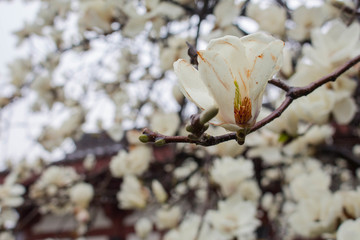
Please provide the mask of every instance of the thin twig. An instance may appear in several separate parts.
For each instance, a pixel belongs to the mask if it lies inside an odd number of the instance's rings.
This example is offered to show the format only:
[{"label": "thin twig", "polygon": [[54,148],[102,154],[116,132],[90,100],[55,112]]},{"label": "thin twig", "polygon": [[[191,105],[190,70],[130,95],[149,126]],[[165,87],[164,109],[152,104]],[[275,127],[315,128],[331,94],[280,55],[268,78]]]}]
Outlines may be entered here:
[{"label": "thin twig", "polygon": [[336,3],[332,3],[333,6],[348,14],[353,14],[358,16],[360,15],[360,11],[358,9],[354,9],[350,7],[343,4],[344,3],[340,3],[334,2]]},{"label": "thin twig", "polygon": [[[255,124],[251,129],[249,133],[257,130],[281,116],[281,115],[290,105],[294,100],[301,97],[306,96],[318,88],[325,84],[329,82],[334,81],[342,74],[348,70],[360,61],[360,55],[350,60],[340,67],[333,72],[303,87],[293,87],[289,86],[284,82],[277,79],[273,79],[268,82],[280,88],[286,92],[286,97],[282,104],[268,116]],[[231,133],[218,136],[212,136],[205,134],[197,139],[193,139],[186,136],[166,136],[152,131],[148,129],[144,129],[143,132],[148,138],[148,142],[154,142],[162,138],[163,143],[194,143],[198,145],[209,146],[218,144],[226,141],[233,140],[237,139],[236,133]]]}]

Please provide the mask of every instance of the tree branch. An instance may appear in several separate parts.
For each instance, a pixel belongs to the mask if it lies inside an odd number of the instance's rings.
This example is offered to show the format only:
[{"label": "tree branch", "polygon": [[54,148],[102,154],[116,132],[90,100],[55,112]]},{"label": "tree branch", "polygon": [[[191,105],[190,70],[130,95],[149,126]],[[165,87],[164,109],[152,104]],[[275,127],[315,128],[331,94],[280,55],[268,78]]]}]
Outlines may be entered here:
[{"label": "tree branch", "polygon": [[[278,79],[269,80],[269,83],[274,85],[278,87],[286,92],[286,97],[280,106],[269,115],[265,118],[258,122],[253,126],[249,132],[250,133],[259,129],[272,121],[277,118],[281,116],[281,115],[295,99],[306,96],[318,88],[325,84],[329,82],[335,81],[339,76],[348,70],[360,61],[360,55],[350,60],[340,67],[333,72],[303,87],[292,87],[288,85],[284,82]],[[153,142],[162,144],[171,143],[193,143],[198,145],[207,146],[215,145],[226,141],[233,140],[237,139],[236,133],[231,133],[218,136],[211,136],[205,133],[198,138],[190,138],[187,136],[166,136],[152,131],[148,129],[144,129],[143,134],[147,136],[146,142]]]}]

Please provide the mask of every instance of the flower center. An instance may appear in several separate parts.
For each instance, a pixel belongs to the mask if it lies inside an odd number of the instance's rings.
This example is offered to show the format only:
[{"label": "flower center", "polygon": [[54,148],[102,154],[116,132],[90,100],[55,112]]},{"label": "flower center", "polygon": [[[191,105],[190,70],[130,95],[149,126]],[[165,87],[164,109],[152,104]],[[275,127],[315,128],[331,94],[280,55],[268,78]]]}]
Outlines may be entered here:
[{"label": "flower center", "polygon": [[234,111],[235,121],[237,125],[244,125],[250,120],[252,116],[251,111],[252,107],[250,98],[246,96],[242,99],[241,96],[239,86],[237,82],[235,81],[234,80],[235,88],[234,108]]}]

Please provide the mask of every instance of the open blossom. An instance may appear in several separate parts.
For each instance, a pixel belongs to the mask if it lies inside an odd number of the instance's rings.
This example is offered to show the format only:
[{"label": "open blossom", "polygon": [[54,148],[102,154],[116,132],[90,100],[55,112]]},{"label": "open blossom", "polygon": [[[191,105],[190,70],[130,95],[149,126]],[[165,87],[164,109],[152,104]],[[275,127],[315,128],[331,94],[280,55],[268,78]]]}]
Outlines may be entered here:
[{"label": "open blossom", "polygon": [[323,196],[329,193],[329,189],[331,181],[330,176],[323,171],[319,169],[320,170],[316,170],[309,174],[304,173],[296,176],[290,183],[290,190],[296,200],[299,200],[309,198],[314,198]]},{"label": "open blossom", "polygon": [[72,202],[76,205],[81,208],[87,208],[89,204],[93,198],[94,194],[94,190],[92,185],[87,183],[81,182],[80,182],[70,188],[69,193],[71,202]]},{"label": "open blossom", "polygon": [[256,217],[256,206],[252,203],[247,201],[243,201],[240,195],[233,195],[232,197],[228,198],[224,201],[218,202],[218,210],[208,210],[208,211],[205,217],[207,222],[213,227],[213,229],[219,233],[221,237],[215,239],[254,239],[253,235],[256,229],[260,224],[259,220]]},{"label": "open blossom", "polygon": [[134,148],[128,153],[124,150],[120,150],[116,156],[112,157],[109,167],[111,172],[112,176],[118,178],[122,177],[127,174],[141,175],[147,170],[152,156],[151,149],[146,146],[138,146]]},{"label": "open blossom", "polygon": [[215,106],[219,107],[219,114],[210,122],[215,125],[219,125],[230,131],[237,131],[241,129],[248,129],[254,125],[261,108],[263,94],[268,81],[280,68],[283,46],[283,42],[263,33],[256,33],[240,38],[229,36],[211,40],[206,50],[198,51],[198,70],[182,59],[180,59],[174,63],[174,70],[179,79],[180,88],[185,96],[203,110]]},{"label": "open blossom", "polygon": [[214,165],[210,171],[211,176],[216,183],[220,185],[221,191],[225,196],[229,196],[234,193],[242,182],[248,178],[252,177],[254,173],[253,166],[252,162],[241,157],[235,159],[228,157],[222,157],[224,158],[214,160]]},{"label": "open blossom", "polygon": [[179,222],[181,218],[182,213],[181,212],[181,208],[177,206],[176,206],[169,208],[168,208],[165,206],[157,211],[156,216],[156,225],[159,230],[168,229],[175,227]]},{"label": "open blossom", "polygon": [[0,185],[0,206],[1,208],[10,207],[17,207],[23,204],[24,200],[21,195],[23,195],[26,191],[23,185],[18,184],[14,183],[7,183]]},{"label": "open blossom", "polygon": [[329,233],[333,232],[336,228],[339,217],[341,210],[341,199],[337,196],[329,194],[325,194],[318,198],[312,198],[302,199],[297,206],[295,211],[290,215],[289,220],[290,227],[294,230],[296,234],[306,237],[315,237],[319,236],[324,233]]},{"label": "open blossom", "polygon": [[323,6],[311,7],[305,6],[307,5],[303,5],[294,10],[294,11],[292,15],[292,18],[296,25],[293,29],[290,29],[288,33],[290,37],[294,38],[295,40],[302,41],[309,38],[311,30],[315,27],[317,27],[321,26],[326,19],[328,15],[326,14],[327,12],[327,8]]},{"label": "open blossom", "polygon": [[167,200],[168,196],[166,192],[161,183],[157,180],[153,180],[152,183],[152,190],[154,194],[157,201],[161,203],[165,202]]},{"label": "open blossom", "polygon": [[193,240],[198,239],[197,237],[198,229],[200,226],[202,218],[198,215],[194,214],[189,214],[181,223],[178,228],[170,230],[170,231],[165,234],[164,239],[165,240],[182,240],[184,239],[189,240]]},{"label": "open blossom", "polygon": [[355,220],[348,220],[342,223],[338,229],[337,234],[337,239],[340,240],[347,240],[349,239],[356,240],[360,239],[360,218],[359,218]]},{"label": "open blossom", "polygon": [[286,10],[280,6],[271,3],[271,1],[259,1],[255,3],[255,1],[250,1],[247,10],[247,16],[253,19],[259,24],[259,28],[264,31],[268,32],[272,34],[281,35],[284,33],[285,29],[286,14]]},{"label": "open blossom", "polygon": [[119,202],[119,207],[122,209],[140,209],[145,207],[149,194],[149,193],[148,189],[144,187],[138,179],[133,175],[126,175],[123,182],[121,186],[121,190],[117,194],[117,198]]},{"label": "open blossom", "polygon": [[138,236],[143,239],[147,237],[152,230],[153,226],[152,227],[152,222],[147,218],[140,218],[136,223],[134,227],[137,235]]}]

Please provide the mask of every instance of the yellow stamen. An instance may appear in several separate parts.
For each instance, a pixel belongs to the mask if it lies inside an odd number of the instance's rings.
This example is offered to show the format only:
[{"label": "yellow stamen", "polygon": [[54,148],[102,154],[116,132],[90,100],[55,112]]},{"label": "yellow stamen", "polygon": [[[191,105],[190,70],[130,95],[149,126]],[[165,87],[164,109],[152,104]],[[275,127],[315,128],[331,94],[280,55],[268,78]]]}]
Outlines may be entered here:
[{"label": "yellow stamen", "polygon": [[236,124],[240,125],[244,125],[250,120],[252,116],[251,111],[251,102],[250,98],[246,96],[242,99],[240,92],[239,86],[237,82],[235,81],[234,80],[235,88],[234,108],[234,112],[235,120]]}]

